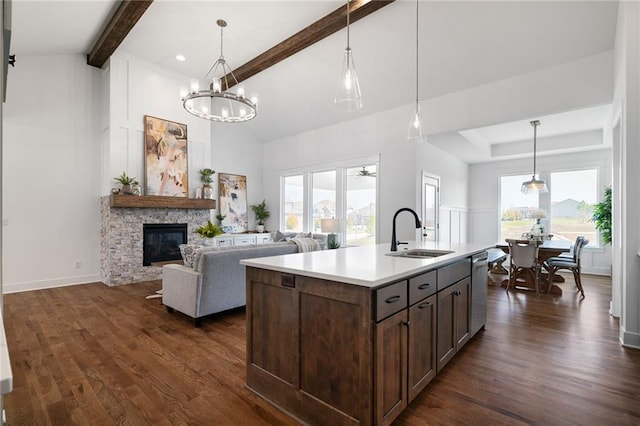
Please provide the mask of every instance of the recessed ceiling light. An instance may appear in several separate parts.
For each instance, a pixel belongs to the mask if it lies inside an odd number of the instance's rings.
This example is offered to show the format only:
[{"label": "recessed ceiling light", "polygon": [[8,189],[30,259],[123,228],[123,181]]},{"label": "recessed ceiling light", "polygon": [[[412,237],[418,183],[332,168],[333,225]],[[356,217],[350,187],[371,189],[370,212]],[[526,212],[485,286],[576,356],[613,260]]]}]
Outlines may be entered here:
[{"label": "recessed ceiling light", "polygon": [[177,61],[184,61],[186,60],[185,56],[184,56],[180,54],[176,55],[176,57]]}]

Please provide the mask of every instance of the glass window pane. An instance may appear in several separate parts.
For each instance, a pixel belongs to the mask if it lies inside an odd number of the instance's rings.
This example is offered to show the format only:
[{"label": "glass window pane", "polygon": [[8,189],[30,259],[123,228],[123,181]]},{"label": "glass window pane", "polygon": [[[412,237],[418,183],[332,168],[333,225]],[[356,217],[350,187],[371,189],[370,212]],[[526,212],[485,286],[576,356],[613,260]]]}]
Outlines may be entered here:
[{"label": "glass window pane", "polygon": [[376,176],[377,168],[375,164],[347,169],[346,186],[346,244],[361,245],[372,245],[376,243],[376,186],[377,178]]},{"label": "glass window pane", "polygon": [[561,239],[574,242],[577,236],[581,235],[586,237],[589,241],[589,246],[599,246],[599,240],[594,223],[590,221],[592,214],[592,207],[597,201],[597,169],[556,172],[550,174],[551,212],[551,231],[554,235],[554,239]]},{"label": "glass window pane", "polygon": [[321,233],[320,220],[324,219],[336,218],[336,170],[330,171],[312,173],[312,206],[313,210],[312,215],[313,220],[311,232],[316,233]]},{"label": "glass window pane", "polygon": [[502,176],[500,181],[501,207],[500,234],[500,239],[503,240],[509,238],[521,238],[522,234],[530,231],[535,220],[531,218],[531,214],[539,207],[538,193],[523,194],[521,191],[522,182],[529,180],[532,175],[518,175],[516,176]]},{"label": "glass window pane", "polygon": [[282,222],[286,232],[302,232],[304,226],[303,203],[303,175],[297,175],[284,177],[284,201]]}]

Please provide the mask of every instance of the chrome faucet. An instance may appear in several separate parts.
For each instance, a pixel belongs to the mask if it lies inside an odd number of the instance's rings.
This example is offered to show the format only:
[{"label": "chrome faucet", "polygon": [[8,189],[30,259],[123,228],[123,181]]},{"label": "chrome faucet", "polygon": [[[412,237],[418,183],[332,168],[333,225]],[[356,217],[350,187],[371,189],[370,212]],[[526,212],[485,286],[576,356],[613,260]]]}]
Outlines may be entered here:
[{"label": "chrome faucet", "polygon": [[397,210],[393,217],[393,221],[391,241],[391,251],[397,251],[397,244],[408,244],[405,242],[401,242],[396,240],[396,218],[400,212],[407,211],[413,214],[415,221],[415,225],[416,229],[421,229],[421,224],[420,219],[415,211],[409,208],[402,208]]}]

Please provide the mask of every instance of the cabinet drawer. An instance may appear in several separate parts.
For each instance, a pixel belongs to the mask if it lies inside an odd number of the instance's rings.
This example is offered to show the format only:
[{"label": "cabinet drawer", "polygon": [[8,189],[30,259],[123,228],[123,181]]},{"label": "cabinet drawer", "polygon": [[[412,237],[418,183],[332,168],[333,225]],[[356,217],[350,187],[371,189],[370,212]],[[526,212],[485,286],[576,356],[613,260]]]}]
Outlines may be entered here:
[{"label": "cabinet drawer", "polygon": [[374,295],[376,303],[375,314],[375,320],[379,321],[407,307],[408,306],[407,301],[407,280],[401,281],[383,288],[376,290]]},{"label": "cabinet drawer", "polygon": [[254,237],[248,236],[250,237],[234,237],[234,245],[238,246],[243,245],[255,244],[255,237]]},{"label": "cabinet drawer", "polygon": [[438,269],[438,280],[437,287],[438,291],[443,289],[457,282],[466,277],[470,276],[471,272],[471,258],[467,258],[442,267]]},{"label": "cabinet drawer", "polygon": [[434,270],[409,279],[409,305],[412,305],[421,300],[435,293],[437,289],[437,271]]}]

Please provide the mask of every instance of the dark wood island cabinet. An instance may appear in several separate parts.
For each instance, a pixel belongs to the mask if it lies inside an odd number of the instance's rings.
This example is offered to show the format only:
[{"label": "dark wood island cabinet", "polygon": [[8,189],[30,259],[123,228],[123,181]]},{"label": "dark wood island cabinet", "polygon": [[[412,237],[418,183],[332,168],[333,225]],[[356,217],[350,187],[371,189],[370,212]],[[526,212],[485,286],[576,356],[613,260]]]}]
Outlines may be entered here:
[{"label": "dark wood island cabinet", "polygon": [[428,384],[470,337],[470,256],[443,266],[374,286],[367,286],[307,276],[303,274],[247,266],[247,383],[249,388],[281,409],[306,423],[322,425],[358,424],[367,425],[386,425],[391,423]]}]

